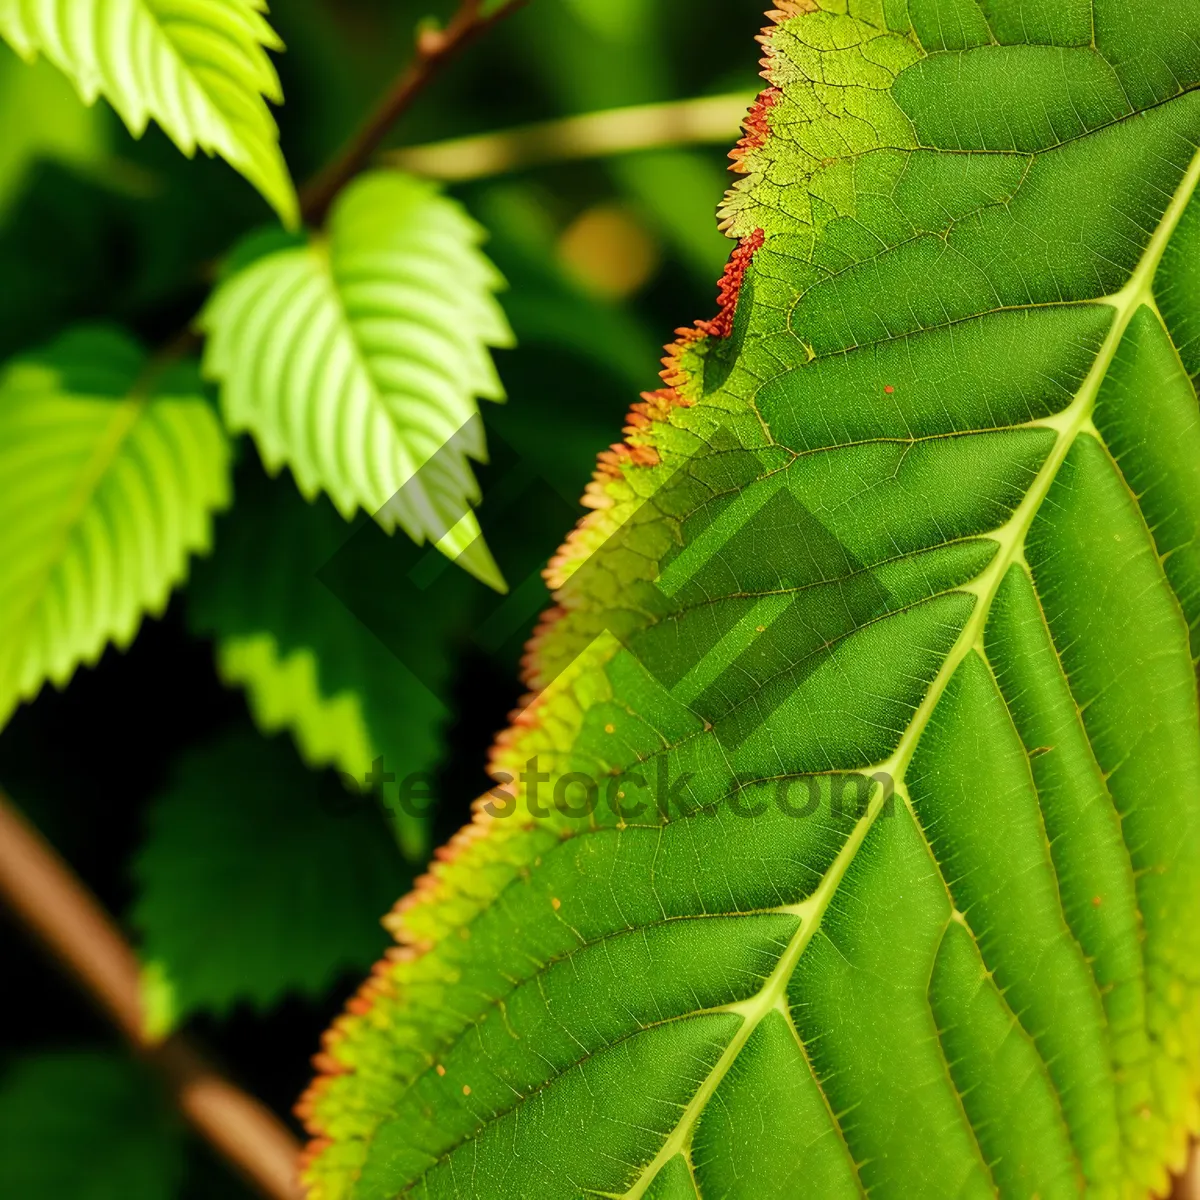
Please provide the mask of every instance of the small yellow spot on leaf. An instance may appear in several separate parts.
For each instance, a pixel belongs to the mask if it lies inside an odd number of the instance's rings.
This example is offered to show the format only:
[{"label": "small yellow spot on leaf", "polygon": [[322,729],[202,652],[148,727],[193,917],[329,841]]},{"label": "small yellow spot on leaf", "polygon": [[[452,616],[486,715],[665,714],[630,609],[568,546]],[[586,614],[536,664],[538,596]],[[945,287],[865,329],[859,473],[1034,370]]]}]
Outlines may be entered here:
[{"label": "small yellow spot on leaf", "polygon": [[443,1064],[438,1063],[435,1068],[437,1073],[440,1077],[444,1077],[446,1073],[446,1070]]},{"label": "small yellow spot on leaf", "polygon": [[464,1096],[469,1096],[471,1093],[471,1089],[469,1085],[463,1085],[462,1092]]},{"label": "small yellow spot on leaf", "polygon": [[552,906],[555,911],[559,910],[561,907],[561,900],[555,896],[551,901]]}]

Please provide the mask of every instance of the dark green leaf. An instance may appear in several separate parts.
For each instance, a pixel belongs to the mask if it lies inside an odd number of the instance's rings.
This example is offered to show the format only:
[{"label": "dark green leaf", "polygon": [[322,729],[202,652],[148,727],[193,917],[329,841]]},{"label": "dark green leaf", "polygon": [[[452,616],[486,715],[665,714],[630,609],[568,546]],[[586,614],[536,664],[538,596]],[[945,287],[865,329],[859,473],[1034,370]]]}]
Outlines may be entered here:
[{"label": "dark green leaf", "polygon": [[0,1195],[18,1200],[174,1200],[182,1178],[182,1152],[180,1123],[156,1085],[139,1065],[113,1053],[61,1051],[18,1059],[0,1075]]},{"label": "dark green leaf", "polygon": [[378,921],[410,876],[372,800],[344,791],[333,778],[307,771],[284,739],[266,741],[249,731],[236,733],[185,756],[173,784],[152,806],[147,838],[134,864],[139,892],[131,920],[142,936],[141,953],[149,974],[153,1032],[160,1035],[177,1020],[197,1010],[226,1013],[240,1000],[265,1008],[290,992],[319,997],[344,969],[363,968],[380,954],[384,940]]},{"label": "dark green leaf", "polygon": [[[217,667],[225,682],[246,687],[252,713],[265,732],[289,729],[309,766],[331,766],[363,784],[377,759],[397,779],[435,769],[442,752],[441,728],[448,714],[441,700],[453,668],[454,637],[466,620],[474,582],[452,572],[433,607],[406,577],[421,553],[406,542],[395,542],[370,522],[348,527],[323,497],[307,504],[286,480],[268,481],[252,462],[239,472],[238,505],[218,526],[216,554],[198,567],[189,589],[189,620],[196,632],[217,637]],[[383,796],[394,813],[406,849],[415,856],[426,851],[425,822],[396,807],[396,787],[388,785]]]}]

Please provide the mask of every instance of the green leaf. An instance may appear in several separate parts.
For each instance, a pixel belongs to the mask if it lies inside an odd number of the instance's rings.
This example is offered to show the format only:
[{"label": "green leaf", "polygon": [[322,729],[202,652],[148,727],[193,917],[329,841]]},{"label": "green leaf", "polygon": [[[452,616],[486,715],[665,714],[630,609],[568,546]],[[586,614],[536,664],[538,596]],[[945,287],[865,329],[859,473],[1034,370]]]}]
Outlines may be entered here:
[{"label": "green leaf", "polygon": [[[406,558],[395,553],[392,542],[373,525],[352,532],[323,497],[308,505],[286,481],[267,481],[258,470],[239,470],[237,506],[218,525],[215,554],[197,567],[188,589],[190,626],[199,634],[216,636],[218,672],[225,683],[245,687],[253,718],[265,733],[288,730],[309,767],[331,766],[363,785],[378,759],[397,785],[404,777],[433,771],[442,755],[441,728],[448,714],[429,686],[444,684],[452,666],[451,631],[466,622],[471,583],[464,575],[453,602],[435,611],[416,610],[403,601]],[[427,823],[398,806],[396,788],[387,786],[382,799],[394,817],[403,848],[415,859],[428,852]],[[338,594],[379,598],[374,611],[354,611]]]},{"label": "green leaf", "polygon": [[109,640],[122,649],[133,639],[144,613],[160,614],[171,590],[186,574],[189,555],[210,546],[212,513],[229,502],[229,444],[192,368],[180,368],[162,377],[148,391],[140,381],[147,363],[141,349],[125,335],[110,329],[80,327],[40,352],[9,364],[0,379],[0,559],[5,565],[0,591],[0,725],[21,701],[33,698],[47,679],[62,688],[79,663],[94,664]]},{"label": "green leaf", "polygon": [[457,205],[431,185],[393,172],[361,176],[341,194],[330,216],[328,236],[260,258],[221,284],[199,320],[209,337],[204,370],[222,384],[222,405],[230,428],[251,431],[271,472],[287,464],[307,499],[324,490],[347,519],[361,506],[390,531],[398,525],[420,544],[428,539],[490,586],[503,590],[503,581],[481,537],[471,506],[479,498],[468,458],[483,460],[485,452],[475,397],[499,400],[504,396],[487,348],[511,343],[509,328],[493,294],[502,281],[478,247],[483,233]]},{"label": "green leaf", "polygon": [[20,1058],[0,1076],[0,1195],[38,1200],[174,1200],[184,1174],[180,1124],[153,1082],[139,1065],[112,1053],[59,1051]]},{"label": "green leaf", "polygon": [[781,6],[765,39],[769,88],[748,120],[723,220],[740,242],[724,279],[722,309],[672,346],[664,388],[635,410],[623,445],[602,457],[586,518],[553,565],[556,606],[530,650],[532,699],[492,752],[497,788],[389,923],[404,949],[379,969],[326,1040],[330,1060],[303,1107],[317,1142],[307,1174],[313,1200],[512,1195],[664,1197],[1130,1197],[1164,1193],[1200,1120],[1200,728],[1194,660],[1200,645],[1200,223],[1200,3],[828,0],[828,12],[806,0]]},{"label": "green leaf", "polygon": [[251,732],[237,731],[183,758],[172,786],[153,803],[148,836],[133,864],[138,893],[131,920],[142,935],[153,1034],[160,1036],[197,1009],[224,1014],[243,1001],[264,1009],[291,992],[319,998],[346,969],[361,969],[380,953],[384,939],[378,920],[410,876],[371,801],[343,792],[335,781],[306,771],[284,740],[264,741]]},{"label": "green leaf", "polygon": [[37,160],[52,159],[83,167],[93,167],[103,160],[109,148],[109,124],[103,111],[83,106],[63,76],[45,63],[26,66],[5,47],[0,46],[0,214],[5,214],[25,185],[29,169]]},{"label": "green leaf", "polygon": [[359,781],[368,774],[375,759],[379,757],[366,726],[361,697],[351,690],[327,696],[321,691],[318,660],[312,651],[303,647],[284,655],[270,632],[229,638],[220,643],[217,657],[218,671],[225,684],[245,686],[254,722],[266,734],[289,730],[303,759],[311,767],[333,766],[341,773]]},{"label": "green leaf", "polygon": [[108,0],[72,0],[68,7],[51,0],[0,0],[0,34],[30,63],[41,53],[71,79],[88,105],[103,95],[112,105],[136,138],[153,118],[185,154],[192,157],[197,147],[209,154],[220,154],[257,188],[289,227],[299,224],[298,200],[278,143],[278,128],[263,96],[276,103],[283,101],[278,76],[264,49],[283,48],[264,16],[265,0],[131,0],[116,6]]}]

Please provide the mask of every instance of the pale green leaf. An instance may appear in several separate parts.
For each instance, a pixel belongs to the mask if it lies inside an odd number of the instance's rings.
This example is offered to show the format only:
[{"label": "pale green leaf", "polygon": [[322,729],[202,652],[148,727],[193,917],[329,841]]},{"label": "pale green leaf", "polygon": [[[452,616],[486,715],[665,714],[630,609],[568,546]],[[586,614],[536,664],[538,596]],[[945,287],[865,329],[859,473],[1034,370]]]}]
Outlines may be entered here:
[{"label": "pale green leaf", "polygon": [[586,496],[593,509],[553,563],[554,605],[525,662],[532,697],[493,748],[495,788],[388,924],[403,947],[379,968],[326,1039],[325,1069],[302,1109],[318,1138],[307,1172],[311,1200],[628,1197],[1124,1200],[1165,1194],[1200,1122],[1200,722],[1195,667],[1200,640],[1200,1],[1063,0],[807,0],[779,5],[764,41],[769,86],[749,118],[722,220],[740,243],[723,280],[721,310],[672,344],[663,386],[637,407]]},{"label": "pale green leaf", "polygon": [[485,457],[476,397],[500,400],[504,394],[487,348],[510,345],[511,333],[494,295],[502,280],[478,247],[483,233],[455,202],[441,195],[433,185],[396,173],[379,172],[360,177],[341,194],[330,215],[328,234],[306,245],[266,254],[231,275],[218,289],[199,320],[209,339],[204,362],[206,373],[220,381],[223,409],[231,429],[251,431],[270,471],[288,466],[306,498],[324,490],[347,519],[362,507],[390,531],[398,525],[419,543],[430,540],[489,585],[502,589],[504,583],[482,540],[472,506],[479,496],[468,459]]},{"label": "pale green leaf", "polygon": [[305,763],[314,768],[329,766],[357,781],[365,779],[378,755],[366,726],[361,699],[354,691],[346,690],[327,696],[321,690],[317,658],[309,648],[300,647],[285,655],[270,632],[226,638],[217,646],[217,668],[223,683],[244,687],[255,723],[267,735],[289,730]]},{"label": "pale green leaf", "polygon": [[67,334],[40,353],[10,363],[0,380],[0,562],[0,724],[20,702],[32,698],[47,679],[62,688],[79,663],[94,664],[108,641],[123,649],[133,638],[144,614],[160,614],[171,590],[186,575],[189,555],[209,547],[213,512],[229,503],[229,446],[193,369],[176,370],[145,392],[138,382],[147,361],[138,346],[122,333],[106,329],[78,329]]},{"label": "pale green leaf", "polygon": [[361,969],[379,953],[385,940],[378,921],[410,875],[371,797],[345,793],[334,779],[305,770],[285,739],[264,740],[251,731],[238,731],[185,756],[170,787],[152,804],[147,838],[133,862],[138,891],[131,920],[140,934],[149,1014],[158,1037],[195,1010],[225,1014],[241,1001],[264,1009],[291,992],[318,998],[346,969]]},{"label": "pale green leaf", "polygon": [[165,1095],[146,1069],[127,1057],[100,1051],[58,1051],[19,1058],[0,1075],[0,1195],[17,1200],[175,1200],[183,1178],[182,1125]]},{"label": "pale green leaf", "polygon": [[278,128],[266,101],[282,102],[278,76],[264,48],[281,49],[281,44],[265,18],[266,0],[68,0],[0,0],[0,34],[29,62],[42,53],[71,79],[86,103],[105,97],[136,137],[142,135],[150,118],[156,121],[188,157],[198,148],[210,154],[220,154],[259,190],[289,227],[299,224],[298,200],[278,143]]}]

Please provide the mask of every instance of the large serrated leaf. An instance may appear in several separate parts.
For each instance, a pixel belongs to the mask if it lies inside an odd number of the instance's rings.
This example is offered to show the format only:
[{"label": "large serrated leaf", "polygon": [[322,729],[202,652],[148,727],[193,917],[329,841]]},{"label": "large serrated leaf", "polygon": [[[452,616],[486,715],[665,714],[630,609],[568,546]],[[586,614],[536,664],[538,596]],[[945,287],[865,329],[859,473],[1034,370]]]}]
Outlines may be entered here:
[{"label": "large serrated leaf", "polygon": [[265,18],[265,0],[72,0],[65,5],[52,0],[0,0],[0,34],[29,62],[42,53],[71,79],[87,104],[104,95],[135,136],[140,136],[153,118],[188,157],[198,148],[221,155],[255,186],[290,227],[300,222],[297,196],[278,144],[278,128],[263,97],[279,104],[282,98],[278,76],[263,47],[278,49],[282,46]]},{"label": "large serrated leaf", "polygon": [[126,335],[106,328],[72,330],[43,351],[11,363],[0,379],[0,542],[0,725],[21,700],[31,699],[47,680],[63,687],[79,663],[93,664],[109,641],[122,648],[131,642],[144,613],[160,614],[172,587],[185,576],[189,555],[209,547],[213,514],[229,500],[229,445],[193,369],[179,368],[145,390],[139,380],[145,368],[145,354]]},{"label": "large serrated leaf", "polygon": [[531,650],[532,699],[492,755],[497,788],[391,922],[401,945],[327,1037],[327,1069],[301,1105],[317,1140],[306,1175],[313,1200],[504,1196],[1137,1197],[1163,1193],[1200,1121],[1200,729],[1194,665],[1200,607],[1200,258],[1200,4],[1003,0],[793,1],[764,36],[769,87],[748,118],[722,220],[740,242],[723,282],[721,311],[671,347],[664,388],[635,407],[624,444],[603,456],[585,519],[552,567],[556,604]]},{"label": "large serrated leaf", "polygon": [[224,412],[231,428],[251,430],[269,470],[289,466],[302,493],[309,498],[324,490],[347,519],[362,507],[391,531],[397,524],[419,543],[429,540],[482,580],[502,590],[504,583],[483,543],[472,507],[479,494],[468,460],[485,456],[475,397],[501,400],[504,395],[487,347],[508,345],[512,335],[493,293],[502,281],[478,247],[482,232],[459,207],[429,184],[394,172],[361,176],[341,194],[331,213],[327,238],[265,255],[232,274],[218,289],[199,320],[208,337],[205,372],[221,381]]}]

